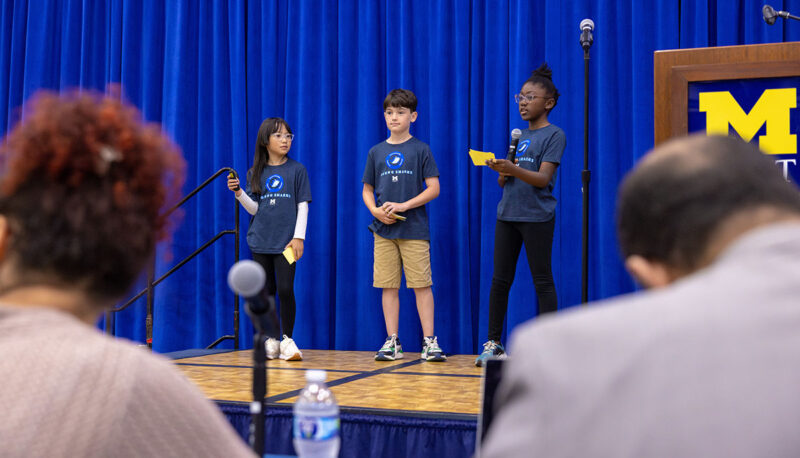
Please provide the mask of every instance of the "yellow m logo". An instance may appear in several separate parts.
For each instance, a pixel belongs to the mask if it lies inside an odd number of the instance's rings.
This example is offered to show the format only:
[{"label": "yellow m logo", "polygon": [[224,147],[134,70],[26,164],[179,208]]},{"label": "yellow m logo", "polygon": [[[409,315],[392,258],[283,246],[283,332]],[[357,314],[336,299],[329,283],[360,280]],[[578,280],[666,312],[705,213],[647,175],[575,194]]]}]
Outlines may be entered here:
[{"label": "yellow m logo", "polygon": [[761,127],[766,123],[766,135],[759,136],[759,147],[767,154],[797,154],[797,144],[796,135],[790,134],[790,110],[797,107],[796,88],[766,89],[750,112],[746,114],[738,103],[728,91],[699,93],[699,111],[706,113],[706,130],[709,135],[721,134],[728,135],[730,125],[739,135],[742,139],[748,142],[752,140]]}]

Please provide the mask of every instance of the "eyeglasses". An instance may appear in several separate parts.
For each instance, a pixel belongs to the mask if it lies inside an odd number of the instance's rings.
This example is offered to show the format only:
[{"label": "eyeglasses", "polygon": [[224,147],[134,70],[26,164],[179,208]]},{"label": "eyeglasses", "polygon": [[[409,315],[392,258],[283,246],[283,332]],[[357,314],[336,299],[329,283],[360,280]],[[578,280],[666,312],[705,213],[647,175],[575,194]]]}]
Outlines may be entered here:
[{"label": "eyeglasses", "polygon": [[274,133],[270,135],[277,140],[281,140],[285,139],[289,141],[293,141],[294,135],[289,133],[286,134]]},{"label": "eyeglasses", "polygon": [[551,97],[536,95],[515,94],[514,99],[517,104],[522,103],[520,102],[525,101],[525,103],[529,103],[533,101],[534,99],[539,98],[545,99]]}]

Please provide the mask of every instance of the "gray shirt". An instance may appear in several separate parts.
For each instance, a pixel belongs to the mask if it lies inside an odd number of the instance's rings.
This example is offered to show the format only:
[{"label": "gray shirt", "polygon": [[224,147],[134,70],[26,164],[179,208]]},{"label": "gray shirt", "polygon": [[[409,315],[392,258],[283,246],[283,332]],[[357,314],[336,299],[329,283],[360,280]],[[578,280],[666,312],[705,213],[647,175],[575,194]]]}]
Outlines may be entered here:
[{"label": "gray shirt", "polygon": [[509,361],[499,388],[497,413],[488,433],[482,457],[534,456],[539,457],[800,457],[800,388],[800,224],[790,222],[755,230],[735,241],[712,265],[665,288],[628,295],[537,320],[517,328],[511,340]]},{"label": "gray shirt", "polygon": [[[497,207],[497,218],[502,221],[525,222],[545,222],[551,220],[555,215],[556,200],[552,193],[556,178],[557,168],[546,188],[539,188],[529,184],[517,178],[510,178],[504,186],[502,198]],[[516,158],[519,162],[519,166],[527,170],[538,172],[543,162],[560,163],[566,144],[566,137],[563,131],[555,125],[550,125],[535,130],[523,129],[518,146]]]},{"label": "gray shirt", "polygon": [[[404,202],[418,195],[425,190],[425,178],[438,177],[439,173],[429,146],[425,143],[413,137],[402,144],[391,144],[384,141],[371,148],[369,152],[362,181],[374,187],[376,205],[380,207],[384,202]],[[428,216],[424,205],[405,212],[406,221],[399,221],[390,225],[386,225],[375,219],[369,227],[370,230],[387,239],[409,239],[430,240]]]}]

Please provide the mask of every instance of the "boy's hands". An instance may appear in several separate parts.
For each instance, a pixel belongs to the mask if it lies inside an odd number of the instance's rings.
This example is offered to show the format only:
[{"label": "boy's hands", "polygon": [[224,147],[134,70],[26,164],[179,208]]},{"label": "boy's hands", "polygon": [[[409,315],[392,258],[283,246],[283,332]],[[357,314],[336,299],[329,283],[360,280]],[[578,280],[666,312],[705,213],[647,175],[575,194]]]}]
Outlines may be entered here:
[{"label": "boy's hands", "polygon": [[304,239],[294,238],[286,245],[285,249],[286,248],[292,247],[294,253],[295,261],[299,261],[303,254],[304,248]]},{"label": "boy's hands", "polygon": [[407,204],[401,203],[389,202],[385,202],[381,208],[386,214],[393,213],[401,213],[405,212],[409,210],[409,206]]},{"label": "boy's hands", "polygon": [[373,216],[381,222],[388,225],[393,224],[397,222],[397,220],[391,216],[390,216],[388,212],[384,211],[382,207],[374,207],[370,209]]}]

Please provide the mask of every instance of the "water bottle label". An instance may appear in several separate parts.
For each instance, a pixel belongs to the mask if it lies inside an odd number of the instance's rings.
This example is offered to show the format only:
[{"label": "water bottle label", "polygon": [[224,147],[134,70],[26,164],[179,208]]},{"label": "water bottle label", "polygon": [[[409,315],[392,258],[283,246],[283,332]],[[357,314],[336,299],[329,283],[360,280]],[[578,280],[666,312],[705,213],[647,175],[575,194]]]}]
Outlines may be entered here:
[{"label": "water bottle label", "polygon": [[322,441],[335,438],[339,436],[340,421],[338,417],[334,416],[325,417],[307,416],[295,416],[294,421],[294,438],[299,439],[308,439]]}]

